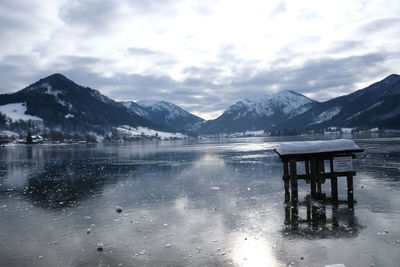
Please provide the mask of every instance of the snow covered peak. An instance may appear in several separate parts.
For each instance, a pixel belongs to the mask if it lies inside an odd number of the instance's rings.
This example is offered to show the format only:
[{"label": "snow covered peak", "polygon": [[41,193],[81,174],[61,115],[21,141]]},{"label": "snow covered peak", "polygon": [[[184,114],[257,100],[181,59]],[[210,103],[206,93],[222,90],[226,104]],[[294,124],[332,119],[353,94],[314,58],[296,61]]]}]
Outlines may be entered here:
[{"label": "snow covered peak", "polygon": [[244,99],[244,102],[251,103],[262,102],[268,99],[270,96],[266,94],[262,93],[255,93],[249,96]]},{"label": "snow covered peak", "polygon": [[174,129],[180,130],[184,130],[193,129],[193,125],[201,122],[205,120],[192,114],[184,110],[178,106],[172,103],[165,101],[147,100],[142,101],[134,102],[131,101],[123,102],[122,103],[124,106],[142,116],[154,122],[165,125]]},{"label": "snow covered peak", "polygon": [[139,115],[144,117],[147,118],[149,117],[149,115],[147,111],[141,106],[136,103],[132,101],[123,101],[125,102],[121,102],[125,107]]},{"label": "snow covered peak", "polygon": [[308,98],[303,95],[296,92],[287,90],[288,91],[282,91],[272,95],[260,94],[255,94],[243,100],[238,101],[227,110],[227,114],[240,112],[236,116],[237,118],[246,116],[250,114],[253,116],[270,116],[280,111],[286,115],[298,108],[315,101]]},{"label": "snow covered peak", "polygon": [[154,105],[159,102],[161,101],[155,100],[140,100],[142,101],[137,101],[136,103],[141,106],[144,107],[149,107]]},{"label": "snow covered peak", "polygon": [[168,120],[174,120],[178,118],[182,118],[189,117],[191,114],[187,112],[178,106],[169,102],[163,101],[146,100],[144,101],[140,101],[136,103],[140,105],[141,106],[150,109],[155,112],[161,112],[165,113],[165,118]]}]

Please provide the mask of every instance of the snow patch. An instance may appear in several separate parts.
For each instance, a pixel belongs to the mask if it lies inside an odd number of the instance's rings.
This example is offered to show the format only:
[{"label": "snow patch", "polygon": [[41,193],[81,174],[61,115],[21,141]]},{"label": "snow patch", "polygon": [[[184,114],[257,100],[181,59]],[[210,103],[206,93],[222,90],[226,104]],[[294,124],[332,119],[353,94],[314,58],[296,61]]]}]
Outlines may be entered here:
[{"label": "snow patch", "polygon": [[149,116],[149,114],[141,107],[134,102],[132,101],[126,101],[121,103],[130,110],[141,116],[148,118]]},{"label": "snow patch", "polygon": [[188,136],[181,133],[174,133],[164,132],[158,131],[144,127],[136,127],[138,128],[127,126],[129,125],[124,125],[117,128],[116,129],[119,134],[121,134],[125,135],[129,137],[139,137],[143,136],[148,137],[157,137],[163,140],[172,139],[180,139],[187,138]]},{"label": "snow patch", "polygon": [[70,118],[74,118],[74,115],[69,113],[65,115],[65,118],[68,118],[66,119]]},{"label": "snow patch", "polygon": [[15,132],[7,130],[2,130],[1,132],[0,130],[0,135],[2,136],[11,137],[9,138],[15,137],[19,137],[19,134]]},{"label": "snow patch", "polygon": [[20,120],[25,121],[31,121],[39,123],[43,123],[43,119],[39,117],[26,114],[25,114],[27,110],[26,105],[25,103],[12,103],[14,104],[10,104],[2,105],[0,107],[0,113],[2,113],[12,120],[12,122],[16,122]]},{"label": "snow patch", "polygon": [[382,103],[383,105],[383,101],[379,101],[381,102],[378,102],[371,106],[359,112],[358,112],[351,116],[346,119],[346,120],[350,120],[357,117],[366,112],[372,109],[381,105]]},{"label": "snow patch", "polygon": [[318,124],[327,121],[331,120],[334,117],[339,114],[342,108],[343,107],[336,106],[332,108],[323,112],[316,117],[310,125],[313,124]]},{"label": "snow patch", "polygon": [[148,107],[152,106],[160,101],[154,100],[140,100],[142,101],[138,101],[137,104],[141,106]]}]

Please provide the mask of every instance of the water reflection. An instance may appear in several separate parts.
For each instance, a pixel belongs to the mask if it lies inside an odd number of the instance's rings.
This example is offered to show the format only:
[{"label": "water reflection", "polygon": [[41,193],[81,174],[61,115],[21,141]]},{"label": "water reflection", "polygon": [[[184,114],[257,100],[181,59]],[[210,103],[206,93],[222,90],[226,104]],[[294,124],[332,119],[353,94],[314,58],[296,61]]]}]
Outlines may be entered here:
[{"label": "water reflection", "polygon": [[285,227],[282,231],[283,236],[287,238],[304,238],[308,239],[321,238],[336,238],[345,237],[349,238],[357,236],[362,227],[358,224],[358,220],[355,214],[354,206],[354,202],[350,203],[347,201],[339,201],[339,203],[332,203],[326,199],[317,201],[312,199],[308,194],[302,202],[293,202],[284,206],[285,218],[284,223]]},{"label": "water reflection", "polygon": [[21,193],[30,201],[44,208],[48,208],[57,209],[76,206],[81,201],[102,192],[104,184],[110,184],[118,182],[121,178],[121,174],[127,174],[132,173],[137,169],[137,165],[125,164],[121,164],[117,165],[108,163],[84,162],[79,161],[75,162],[64,161],[55,163],[46,164],[44,171],[32,176],[28,176],[28,182],[27,187],[23,188]]}]

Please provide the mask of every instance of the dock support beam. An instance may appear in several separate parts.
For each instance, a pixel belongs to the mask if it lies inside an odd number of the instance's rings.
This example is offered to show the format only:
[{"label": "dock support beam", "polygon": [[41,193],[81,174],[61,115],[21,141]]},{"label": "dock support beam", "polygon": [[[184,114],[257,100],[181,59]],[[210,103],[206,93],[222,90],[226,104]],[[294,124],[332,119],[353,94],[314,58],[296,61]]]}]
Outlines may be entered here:
[{"label": "dock support beam", "polygon": [[316,189],[317,172],[316,159],[314,158],[312,158],[310,162],[311,168],[311,197],[314,198],[317,196]]},{"label": "dock support beam", "polygon": [[348,176],[347,174],[347,186],[348,204],[349,208],[353,208],[354,206],[354,200],[353,183],[353,175],[349,174]]},{"label": "dock support beam", "polygon": [[298,193],[297,174],[297,170],[296,161],[295,159],[291,159],[289,160],[290,174],[291,192],[291,201],[293,202],[297,202],[298,200]]},{"label": "dock support beam", "polygon": [[286,160],[284,161],[283,162],[284,173],[283,178],[284,182],[285,196],[285,201],[286,203],[290,202],[289,182],[289,170],[288,161]]}]

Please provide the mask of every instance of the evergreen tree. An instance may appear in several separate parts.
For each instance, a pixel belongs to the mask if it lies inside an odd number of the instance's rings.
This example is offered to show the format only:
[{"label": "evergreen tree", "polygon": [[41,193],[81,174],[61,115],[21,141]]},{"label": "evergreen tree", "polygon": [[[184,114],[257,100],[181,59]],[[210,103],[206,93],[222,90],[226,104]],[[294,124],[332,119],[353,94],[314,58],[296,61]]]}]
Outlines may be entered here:
[{"label": "evergreen tree", "polygon": [[32,136],[30,132],[29,131],[26,139],[26,144],[32,144],[33,143]]}]

